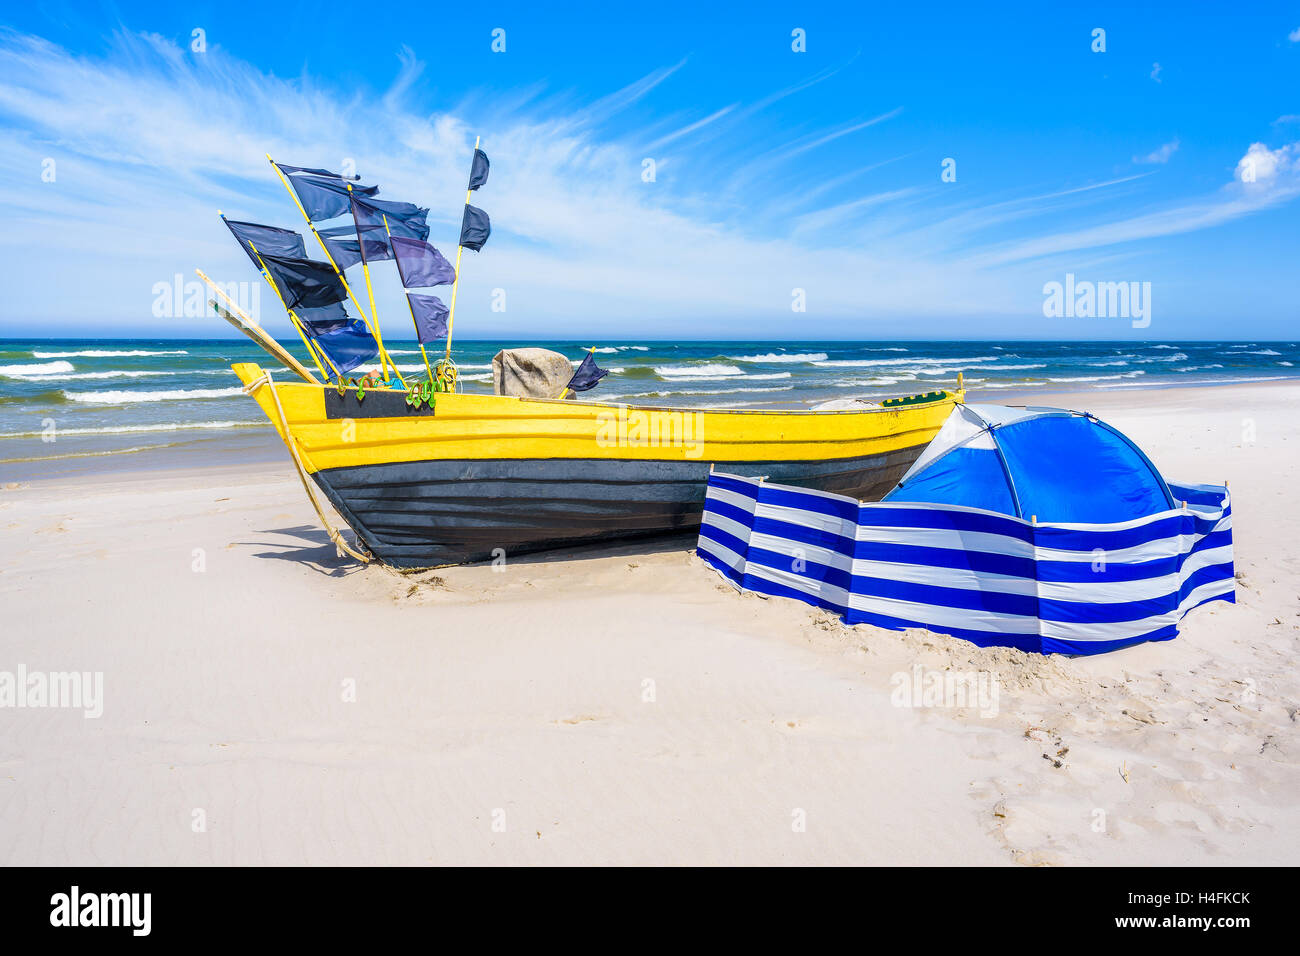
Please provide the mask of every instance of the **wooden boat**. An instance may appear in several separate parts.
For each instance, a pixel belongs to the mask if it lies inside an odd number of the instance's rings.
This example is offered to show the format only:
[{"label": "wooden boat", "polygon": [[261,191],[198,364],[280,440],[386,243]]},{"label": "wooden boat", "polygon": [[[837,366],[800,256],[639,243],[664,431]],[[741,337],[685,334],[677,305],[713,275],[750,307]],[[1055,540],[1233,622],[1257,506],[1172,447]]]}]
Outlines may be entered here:
[{"label": "wooden boat", "polygon": [[362,391],[308,382],[275,382],[255,363],[232,366],[307,473],[373,556],[395,567],[431,567],[577,545],[692,531],[699,527],[710,467],[875,501],[893,487],[939,429],[962,391],[944,391],[889,400],[876,407],[847,411],[696,410],[446,392],[437,394],[432,405],[411,406],[404,390],[385,388]]},{"label": "wooden boat", "polygon": [[[272,339],[206,275],[198,273],[220,300],[211,306],[302,380],[280,383],[255,363],[232,366],[285,441],[320,517],[340,551],[402,567],[431,567],[575,545],[693,531],[700,525],[709,468],[875,500],[893,487],[945,421],[962,390],[929,393],[848,411],[694,410],[463,393],[458,388],[451,347],[463,248],[480,250],[491,232],[487,212],[469,204],[491,167],[476,139],[454,268],[427,241],[426,208],[374,199],[377,189],[328,170],[271,163],[321,248],[324,260],[307,259],[303,237],[288,229],[220,217],[282,304],[320,378]],[[367,258],[394,257],[429,377],[408,384],[382,344]],[[589,355],[564,388],[522,389],[525,394],[563,394],[591,389],[603,374]],[[351,547],[331,526],[312,489],[313,481],[355,533],[368,555]],[[367,314],[346,278],[346,268],[360,264],[371,305]],[[318,230],[312,218],[337,218],[349,210],[353,225]],[[451,283],[450,306],[425,293],[411,292]],[[433,364],[424,343],[445,340],[443,357]],[[359,381],[347,376],[373,360],[379,368]],[[372,388],[371,379],[405,386]],[[350,302],[360,321],[347,314],[343,302]]]}]

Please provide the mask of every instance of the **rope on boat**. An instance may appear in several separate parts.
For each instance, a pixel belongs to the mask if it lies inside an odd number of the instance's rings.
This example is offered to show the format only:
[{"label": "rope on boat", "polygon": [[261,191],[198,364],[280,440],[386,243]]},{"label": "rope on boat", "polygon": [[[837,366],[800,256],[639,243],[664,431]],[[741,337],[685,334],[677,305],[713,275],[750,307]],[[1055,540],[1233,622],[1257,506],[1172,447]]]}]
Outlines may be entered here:
[{"label": "rope on boat", "polygon": [[259,378],[244,386],[243,391],[251,396],[263,385],[269,385],[278,417],[283,437],[306,493],[322,525],[336,548],[336,552],[341,558],[345,553],[367,565],[371,558],[350,547],[340,532],[332,526],[321,507],[312,489],[304,466],[297,448],[297,441],[290,431],[269,369]]}]

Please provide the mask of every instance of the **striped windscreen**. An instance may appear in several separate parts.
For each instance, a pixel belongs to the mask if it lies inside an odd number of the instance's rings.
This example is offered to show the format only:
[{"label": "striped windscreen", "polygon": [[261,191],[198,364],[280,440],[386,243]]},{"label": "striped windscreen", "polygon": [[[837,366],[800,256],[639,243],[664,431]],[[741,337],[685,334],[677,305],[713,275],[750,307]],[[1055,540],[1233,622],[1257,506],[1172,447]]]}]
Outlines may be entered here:
[{"label": "striped windscreen", "polygon": [[970,507],[903,502],[859,503],[856,499],[714,472],[709,481],[697,552],[735,586],[764,594],[791,597],[838,612],[851,624],[865,623],[896,629],[917,627],[966,639],[980,646],[1003,645],[1043,653],[1094,654],[1140,642],[1172,639],[1183,616],[1192,608],[1212,600],[1234,601],[1231,508],[1226,486],[1169,484],[1170,491],[1185,506],[1117,524],[1076,524],[1035,522]]}]

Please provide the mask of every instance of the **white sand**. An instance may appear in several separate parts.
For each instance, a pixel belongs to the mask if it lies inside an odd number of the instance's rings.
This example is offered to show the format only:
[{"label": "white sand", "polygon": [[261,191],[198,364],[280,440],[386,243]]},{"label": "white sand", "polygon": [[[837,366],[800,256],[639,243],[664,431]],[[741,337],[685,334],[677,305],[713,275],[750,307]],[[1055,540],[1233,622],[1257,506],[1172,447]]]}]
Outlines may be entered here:
[{"label": "white sand", "polygon": [[[410,578],[336,559],[287,465],[33,483],[0,490],[0,594],[4,602],[0,670],[104,672],[104,716],[57,709],[0,709],[0,864],[664,863],[1129,863],[1300,863],[1297,743],[1300,531],[1293,491],[1300,463],[1299,386],[1283,385],[1069,396],[1035,402],[1085,405],[1135,438],[1172,480],[1232,481],[1240,603],[1211,605],[1191,613],[1178,640],[1080,660],[981,649],[943,636],[851,627],[797,602],[738,595],[676,540],[659,546],[447,570]],[[922,667],[994,673],[1001,689],[998,710],[893,707],[891,676]],[[355,681],[356,702],[343,701],[345,681]]]}]

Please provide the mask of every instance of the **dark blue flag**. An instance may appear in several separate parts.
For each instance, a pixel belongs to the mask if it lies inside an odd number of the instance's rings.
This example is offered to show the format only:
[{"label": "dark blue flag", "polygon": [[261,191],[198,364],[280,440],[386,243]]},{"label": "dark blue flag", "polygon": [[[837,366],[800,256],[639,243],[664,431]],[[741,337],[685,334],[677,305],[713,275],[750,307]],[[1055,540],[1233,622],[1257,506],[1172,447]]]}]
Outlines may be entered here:
[{"label": "dark blue flag", "polygon": [[567,387],[575,392],[588,390],[594,387],[609,371],[598,367],[594,359],[594,352],[589,352],[575,371]]},{"label": "dark blue flag", "polygon": [[[276,164],[279,169],[288,175],[297,174],[305,174],[332,179],[356,181],[360,179],[359,174],[348,177],[328,170],[316,168],[297,167],[286,164]],[[365,187],[376,189],[378,187]]]},{"label": "dark blue flag", "polygon": [[415,239],[393,236],[391,242],[396,259],[400,277],[405,288],[428,287],[452,283],[455,279],[455,269],[432,244]]},{"label": "dark blue flag", "polygon": [[317,307],[298,307],[293,311],[310,335],[315,336],[350,326],[355,322],[347,313],[342,303],[335,303],[330,305]]},{"label": "dark blue flag", "polygon": [[[349,183],[333,174],[326,176],[309,174],[306,170],[287,177],[294,189],[307,215],[313,220],[327,220],[346,214],[349,210],[349,196],[372,197],[378,193],[378,186],[368,186],[352,185],[349,193]],[[282,170],[298,170],[299,168],[276,165]]]},{"label": "dark blue flag", "polygon": [[263,254],[285,256],[292,258],[307,258],[302,236],[292,230],[246,222],[227,220],[223,216],[223,220],[251,260],[260,267],[254,249]]},{"label": "dark blue flag", "polygon": [[364,262],[393,258],[389,238],[399,236],[423,241],[428,238],[429,230],[426,220],[428,209],[419,207],[411,203],[365,199],[354,196],[351,206],[355,228],[358,235],[362,237],[359,250]]},{"label": "dark blue flag", "polygon": [[478,252],[490,236],[491,229],[489,215],[484,211],[467,203],[464,212],[459,244]]},{"label": "dark blue flag", "polygon": [[378,356],[378,346],[375,339],[361,321],[354,321],[349,325],[316,335],[313,341],[321,347],[334,366],[342,373],[348,373]]},{"label": "dark blue flag", "polygon": [[446,305],[436,296],[408,293],[407,296],[420,343],[424,344],[433,341],[446,338],[448,331],[448,319],[449,311]]},{"label": "dark blue flag", "polygon": [[356,229],[354,225],[346,225],[317,230],[339,269],[345,270],[358,262],[391,258],[383,229],[378,227],[362,227],[362,232],[365,236],[364,251]]},{"label": "dark blue flag", "polygon": [[[358,230],[367,236],[384,237],[389,234],[422,240],[428,239],[429,230],[426,220],[428,210],[411,203],[369,199],[354,196],[353,212]],[[370,250],[367,246],[367,258]]]},{"label": "dark blue flag", "polygon": [[280,291],[287,308],[291,309],[324,307],[342,302],[347,294],[332,266],[327,263],[314,260],[268,255],[261,256]]},{"label": "dark blue flag", "polygon": [[468,188],[472,190],[476,190],[487,182],[490,166],[488,158],[482,150],[475,148]]}]

